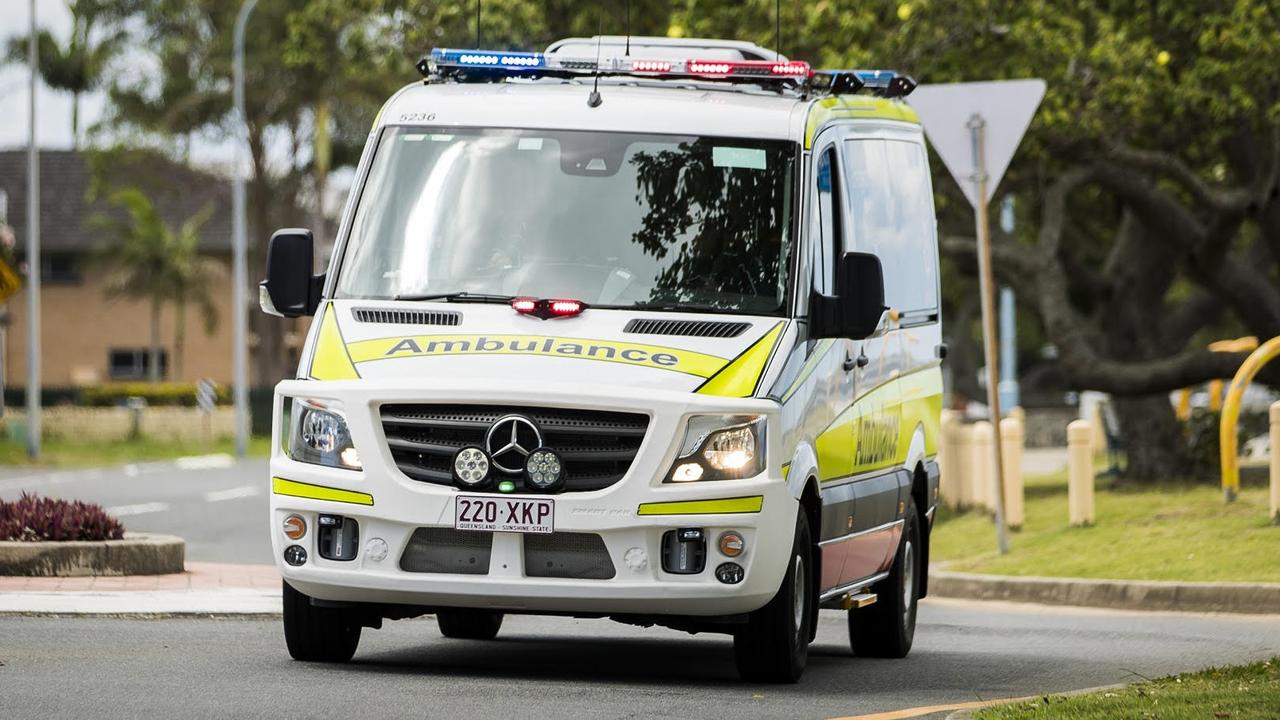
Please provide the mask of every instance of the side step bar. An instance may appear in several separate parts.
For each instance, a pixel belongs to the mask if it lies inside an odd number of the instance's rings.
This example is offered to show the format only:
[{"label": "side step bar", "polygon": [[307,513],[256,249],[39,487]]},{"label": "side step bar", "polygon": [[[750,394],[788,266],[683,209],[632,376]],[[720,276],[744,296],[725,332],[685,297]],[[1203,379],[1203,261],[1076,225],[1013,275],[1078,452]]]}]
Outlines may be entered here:
[{"label": "side step bar", "polygon": [[844,610],[864,608],[875,603],[878,598],[877,594],[870,592],[864,588],[854,592],[847,592],[828,599],[822,602],[820,607],[827,609],[840,609]]}]

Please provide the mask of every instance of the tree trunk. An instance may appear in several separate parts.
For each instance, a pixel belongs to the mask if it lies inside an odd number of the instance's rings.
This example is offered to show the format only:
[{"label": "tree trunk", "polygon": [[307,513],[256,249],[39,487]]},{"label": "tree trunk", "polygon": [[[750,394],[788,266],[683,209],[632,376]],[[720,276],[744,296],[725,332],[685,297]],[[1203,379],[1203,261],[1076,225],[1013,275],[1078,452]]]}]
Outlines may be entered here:
[{"label": "tree trunk", "polygon": [[74,92],[73,97],[71,121],[72,129],[73,150],[79,150],[79,124],[80,96],[80,92]]},{"label": "tree trunk", "polygon": [[1183,426],[1176,418],[1172,404],[1167,395],[1159,394],[1133,398],[1117,397],[1112,398],[1119,429],[1121,445],[1127,457],[1125,479],[1137,483],[1187,479],[1193,468]]},{"label": "tree trunk", "polygon": [[153,299],[151,303],[150,334],[149,364],[148,375],[150,381],[154,383],[160,381],[161,377],[160,371],[161,343],[160,335],[161,331],[161,306],[158,300]]},{"label": "tree trunk", "polygon": [[172,377],[179,382],[184,379],[184,356],[185,334],[185,315],[186,305],[185,300],[180,299],[175,302],[174,346],[173,369]]}]

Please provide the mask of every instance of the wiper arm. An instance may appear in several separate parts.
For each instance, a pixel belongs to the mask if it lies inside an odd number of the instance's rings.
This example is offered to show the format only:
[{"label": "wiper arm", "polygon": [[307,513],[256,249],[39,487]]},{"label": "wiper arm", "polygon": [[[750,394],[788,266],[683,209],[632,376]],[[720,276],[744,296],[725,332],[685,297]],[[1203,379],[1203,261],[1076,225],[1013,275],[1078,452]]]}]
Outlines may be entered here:
[{"label": "wiper arm", "polygon": [[457,291],[453,292],[420,294],[406,294],[394,296],[393,301],[437,301],[471,303],[507,304],[514,300],[514,296],[491,294],[472,293],[464,291]]},{"label": "wiper arm", "polygon": [[683,312],[724,312],[723,308],[706,304],[684,303],[668,301],[655,301],[651,302],[641,302],[630,305],[595,305],[596,308],[641,310]]}]

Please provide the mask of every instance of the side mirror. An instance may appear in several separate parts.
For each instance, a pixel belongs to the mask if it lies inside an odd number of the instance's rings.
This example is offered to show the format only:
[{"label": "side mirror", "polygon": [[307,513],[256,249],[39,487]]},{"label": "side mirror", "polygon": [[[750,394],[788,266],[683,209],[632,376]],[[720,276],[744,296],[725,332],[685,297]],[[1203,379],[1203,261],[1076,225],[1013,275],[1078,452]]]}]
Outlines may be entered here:
[{"label": "side mirror", "polygon": [[312,275],[313,255],[313,235],[309,229],[280,229],[272,235],[268,247],[266,267],[266,279],[260,283],[260,305],[263,311],[269,314],[291,318],[314,315],[319,303],[324,275]]},{"label": "side mirror", "polygon": [[883,272],[879,257],[869,253],[849,252],[841,256],[836,273],[836,296],[832,297],[814,293],[810,299],[809,314],[811,335],[816,338],[845,338],[860,340],[872,336],[878,328],[885,310]]}]

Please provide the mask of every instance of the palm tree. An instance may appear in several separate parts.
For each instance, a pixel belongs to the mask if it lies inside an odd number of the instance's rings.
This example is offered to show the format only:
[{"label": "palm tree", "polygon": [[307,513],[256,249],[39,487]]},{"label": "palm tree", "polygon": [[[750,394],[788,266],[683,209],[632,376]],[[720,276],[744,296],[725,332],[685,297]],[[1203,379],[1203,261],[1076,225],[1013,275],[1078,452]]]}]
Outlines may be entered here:
[{"label": "palm tree", "polygon": [[[49,87],[71,93],[73,97],[71,122],[74,148],[79,148],[79,113],[81,95],[98,87],[103,79],[106,66],[122,46],[126,35],[119,25],[128,4],[115,0],[68,0],[67,6],[72,16],[72,29],[66,45],[60,45],[55,37],[45,29],[37,34],[37,64],[39,73]],[[9,59],[15,62],[26,62],[28,53],[28,37],[20,36],[9,39]]]},{"label": "palm tree", "polygon": [[190,303],[200,307],[206,331],[210,334],[216,326],[217,314],[212,298],[212,281],[222,270],[213,259],[200,254],[198,243],[200,230],[211,214],[212,208],[208,207],[186,220],[176,232],[166,224],[148,197],[135,187],[112,193],[108,202],[123,209],[128,221],[112,220],[98,215],[91,223],[113,236],[115,242],[99,251],[98,260],[109,267],[105,288],[107,297],[129,297],[150,302],[149,381],[160,381],[161,333],[161,311],[166,302],[175,304],[174,351],[174,376],[181,377],[185,338],[185,310]]}]

